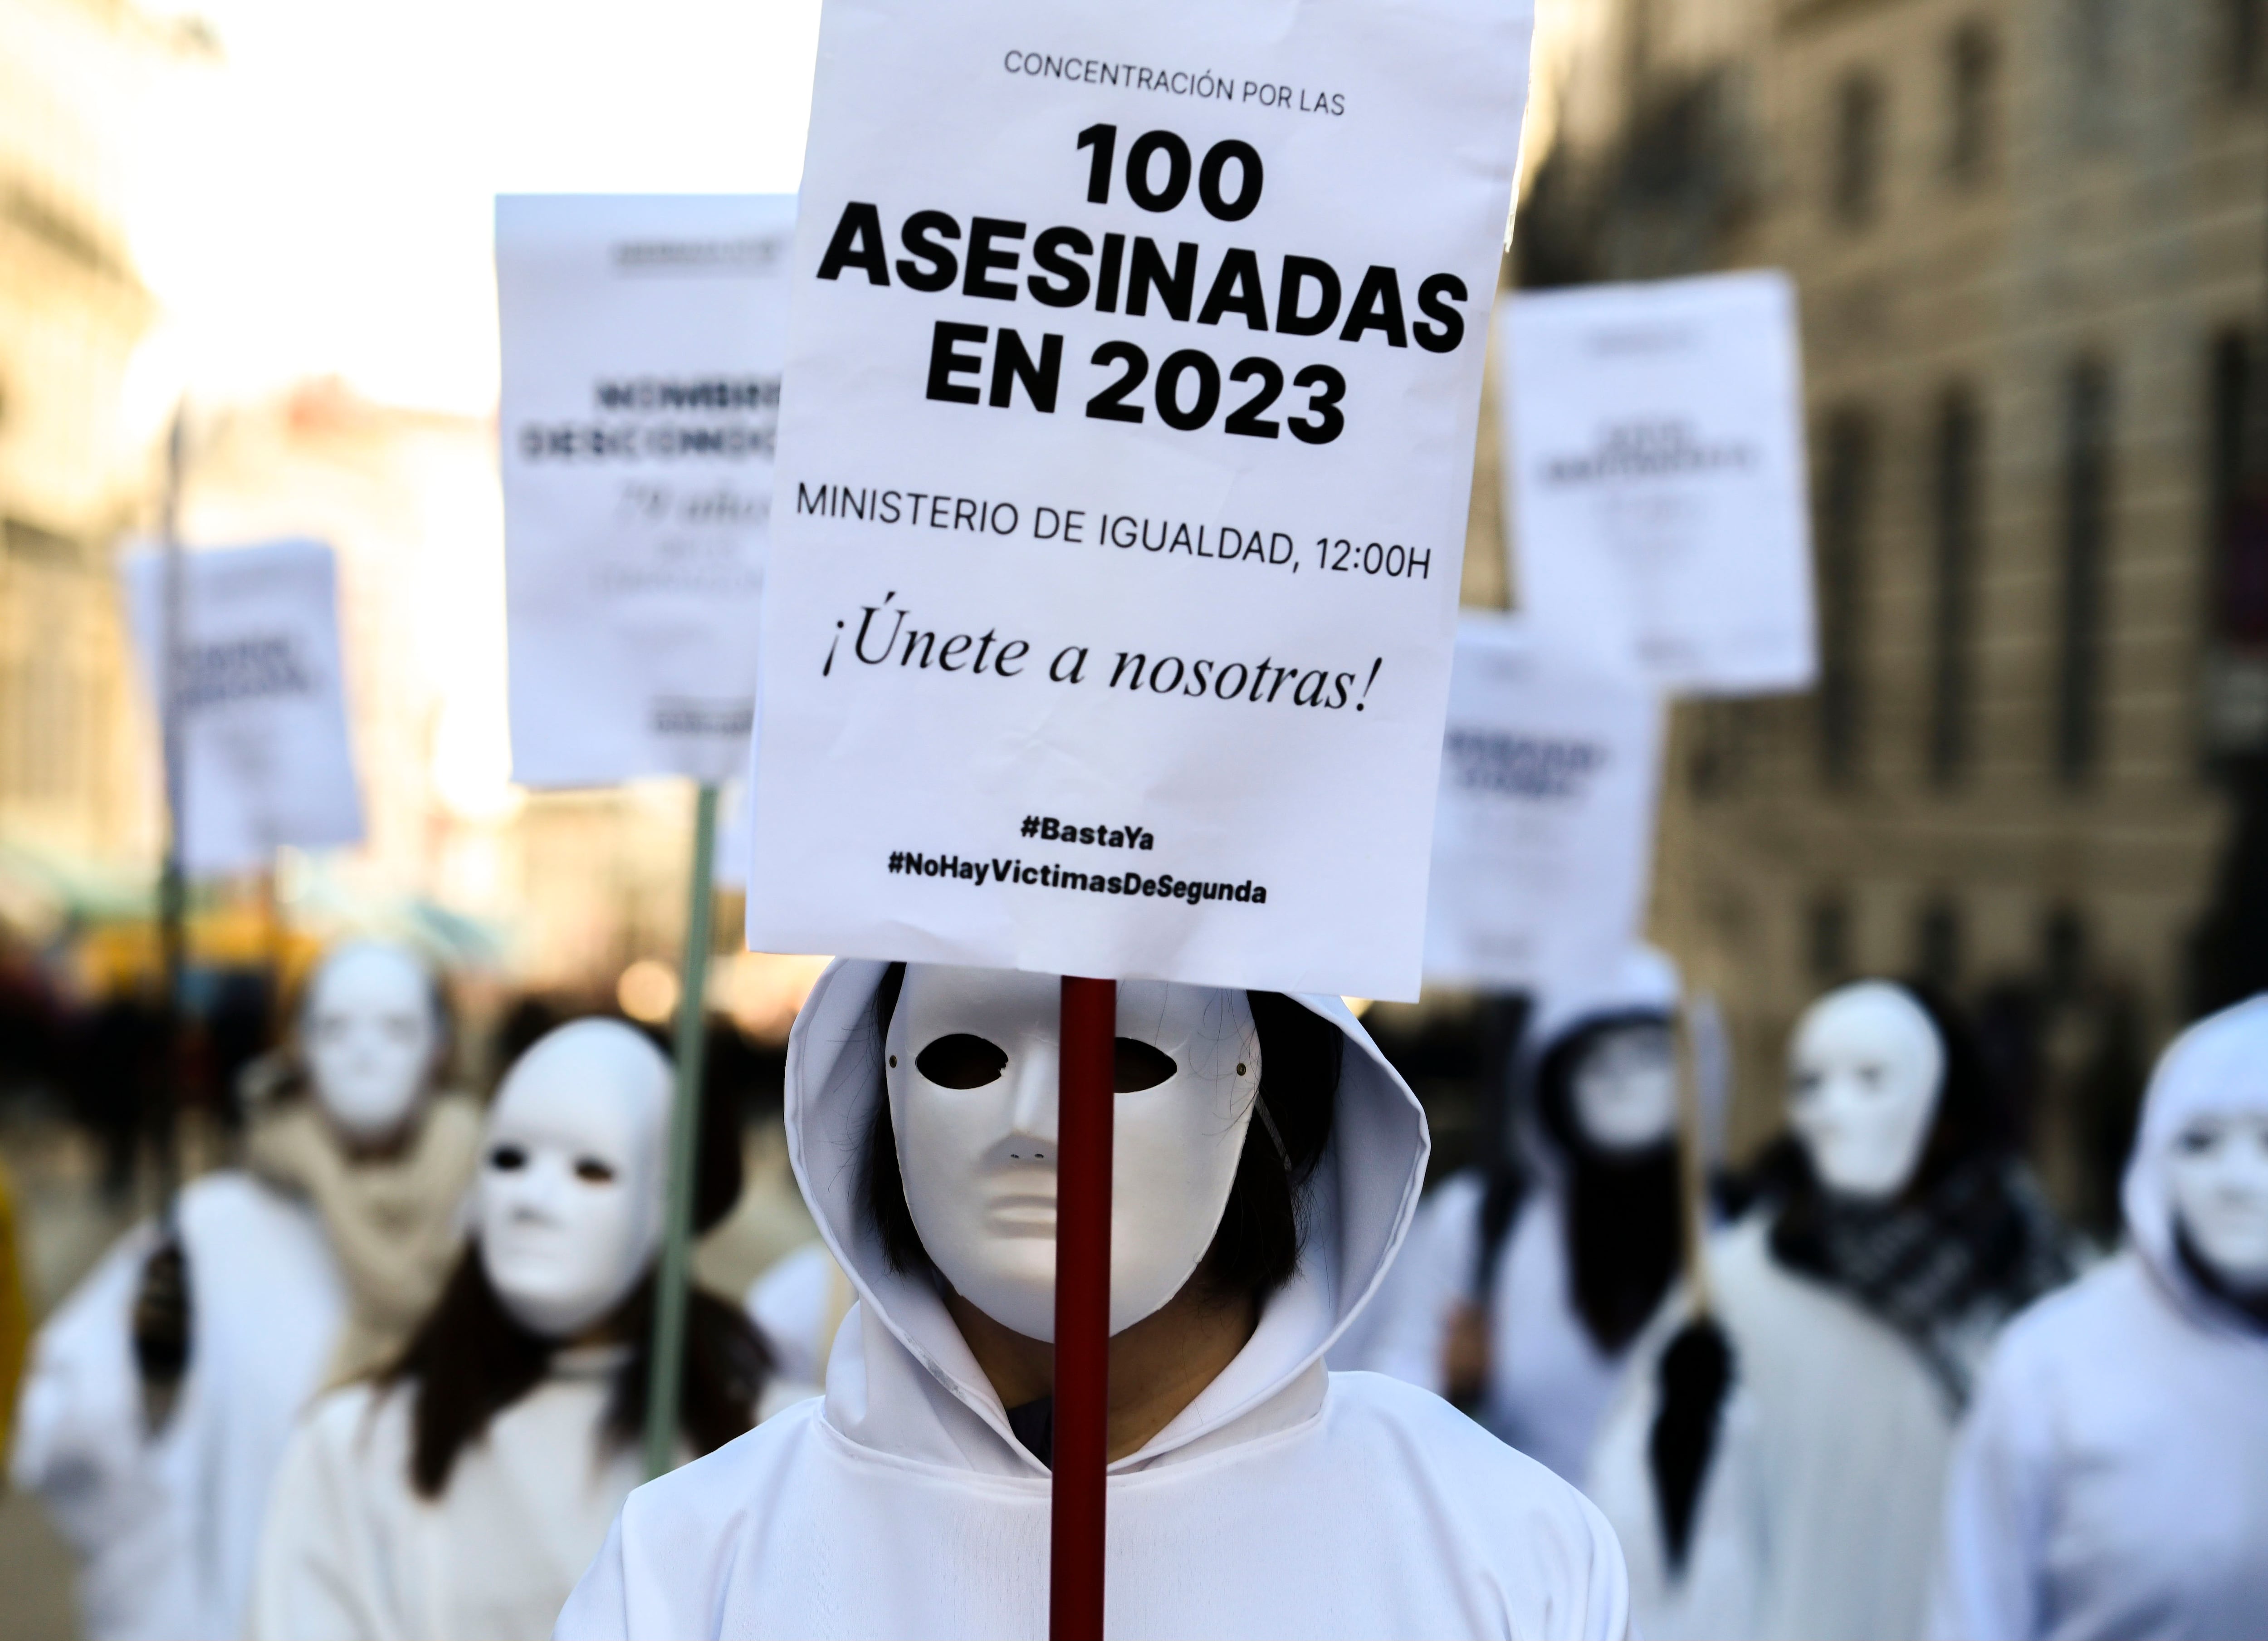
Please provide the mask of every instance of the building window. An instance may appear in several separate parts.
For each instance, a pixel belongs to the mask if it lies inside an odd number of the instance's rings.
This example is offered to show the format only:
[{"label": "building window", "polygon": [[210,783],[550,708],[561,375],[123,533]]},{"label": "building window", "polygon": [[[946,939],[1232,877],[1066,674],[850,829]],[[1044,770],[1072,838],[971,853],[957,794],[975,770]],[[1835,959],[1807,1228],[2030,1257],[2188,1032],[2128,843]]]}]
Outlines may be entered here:
[{"label": "building window", "polygon": [[1940,992],[1950,993],[1960,980],[1962,923],[1957,906],[1948,899],[1939,897],[1923,906],[1916,925],[1916,972],[1920,979]]},{"label": "building window", "polygon": [[2115,125],[2117,60],[2117,55],[2120,0],[2065,0],[2070,65],[2067,85],[2074,136],[2081,144],[2099,144],[2110,137]]},{"label": "building window", "polygon": [[1811,981],[1822,987],[1836,985],[1852,972],[1849,906],[1840,894],[1830,892],[1815,898],[1807,913],[1806,958]]},{"label": "building window", "polygon": [[2259,69],[2265,22],[2264,0],[2220,0],[2222,27],[2220,31],[2219,68],[2224,87],[2231,97],[2247,97],[2259,85]]},{"label": "building window", "polygon": [[1829,417],[1822,445],[1824,467],[1820,486],[1817,539],[1821,668],[1818,698],[1819,750],[1822,777],[1831,785],[1845,784],[1858,772],[1862,708],[1861,650],[1866,533],[1871,501],[1874,439],[1870,418],[1861,410],[1845,407]]},{"label": "building window", "polygon": [[1953,785],[1965,771],[1970,758],[1974,692],[1974,639],[1981,540],[1981,418],[1969,389],[1958,386],[1946,391],[1939,404],[1933,478],[1935,584],[1933,592],[1931,649],[1933,676],[1928,760],[1933,778],[1940,787]]},{"label": "building window", "polygon": [[1862,226],[1874,218],[1879,202],[1883,146],[1884,102],[1881,84],[1873,75],[1862,71],[1847,74],[1835,92],[1830,207],[1835,218],[1848,227]]},{"label": "building window", "polygon": [[2230,328],[2217,334],[2211,344],[2208,364],[2207,443],[2205,480],[2207,544],[2210,553],[2217,558],[2241,501],[2245,475],[2251,365],[2250,342],[2243,330]]},{"label": "building window", "polygon": [[2088,928],[2082,913],[2070,904],[2054,906],[2042,925],[2042,982],[2048,1001],[2058,1005],[2077,1001],[2086,979],[2088,959]]},{"label": "building window", "polygon": [[1957,28],[1949,41],[1947,173],[1956,186],[1968,187],[1983,181],[1992,168],[1998,109],[1999,52],[1994,36],[1985,24],[1972,22]]},{"label": "building window", "polygon": [[2214,338],[2210,366],[2206,491],[2206,562],[2213,567],[2208,584],[2208,632],[2221,644],[2247,651],[2268,646],[2268,514],[2251,502],[2250,476],[2254,469],[2253,349],[2249,336],[2233,329]]},{"label": "building window", "polygon": [[2093,772],[2099,754],[2101,700],[2104,660],[2104,606],[2112,482],[2112,389],[2109,371],[2098,361],[2083,361],[2073,367],[2066,381],[2061,625],[2056,699],[2055,764],[2058,777],[2067,784],[2079,784]]}]

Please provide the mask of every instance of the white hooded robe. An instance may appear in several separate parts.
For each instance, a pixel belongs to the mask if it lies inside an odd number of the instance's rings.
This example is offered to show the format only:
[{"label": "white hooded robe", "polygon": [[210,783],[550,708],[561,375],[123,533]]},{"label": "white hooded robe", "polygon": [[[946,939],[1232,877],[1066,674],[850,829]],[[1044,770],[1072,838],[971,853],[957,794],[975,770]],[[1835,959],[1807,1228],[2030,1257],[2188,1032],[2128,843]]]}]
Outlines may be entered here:
[{"label": "white hooded robe", "polygon": [[1683,1572],[1671,1575],[1647,1450],[1660,1402],[1659,1362],[1670,1340],[1692,1313],[1682,1286],[1639,1339],[1594,1450],[1585,1489],[1614,1526],[1629,1557],[1635,1626],[1652,1641],[1906,1641],[1919,1631],[1956,1411],[1916,1347],[1837,1287],[1779,1264],[1768,1245],[1773,1211],[1761,1209],[1709,1240],[1706,1254],[1716,1319],[1732,1342],[1734,1379],[1696,1506]]},{"label": "white hooded robe", "polygon": [[[1565,1204],[1555,1174],[1533,1180],[1517,1210],[1495,1269],[1491,1295],[1489,1374],[1476,1416],[1491,1433],[1572,1482],[1581,1482],[1593,1437],[1619,1382],[1627,1353],[1602,1350],[1576,1309],[1565,1226]],[[1465,1171],[1447,1180],[1424,1203],[1396,1272],[1390,1317],[1375,1334],[1368,1366],[1443,1394],[1446,1391],[1444,1345],[1451,1318],[1468,1293],[1479,1255],[1479,1215],[1486,1182],[1477,1171]]]},{"label": "white hooded robe", "polygon": [[2151,1083],[2122,1194],[2130,1246],[2077,1283],[2037,1303],[2008,1326],[1986,1370],[1953,1459],[1930,1631],[1950,1641],[2080,1641],[2090,1637],[2147,1641],[2268,1637],[2268,1331],[2205,1292],[2178,1257],[2165,1164],[2173,1142],[2193,1114],[2210,1109],[2268,1113],[2268,998],[2258,998],[2201,1023],[2168,1050]]},{"label": "white hooded robe", "polygon": [[175,1212],[191,1282],[189,1361],[175,1406],[161,1431],[149,1437],[130,1336],[130,1312],[158,1231],[145,1223],[122,1238],[39,1332],[21,1399],[10,1475],[15,1486],[37,1495],[81,1562],[77,1588],[82,1625],[91,1641],[235,1641],[241,1630],[253,1562],[272,1477],[298,1416],[320,1386],[348,1310],[345,1285],[315,1209],[243,1172],[208,1174],[182,1188]]},{"label": "white hooded robe", "polygon": [[429,1500],[415,1492],[409,1475],[414,1398],[410,1389],[360,1382],[330,1393],[308,1413],[276,1476],[253,1592],[247,1634],[251,1641],[519,1641],[545,1633],[627,1494],[645,1475],[637,1446],[602,1440],[603,1422],[625,1346],[561,1350],[544,1381],[491,1420],[483,1433],[460,1449],[439,1497]]},{"label": "white hooded robe", "polygon": [[[1628,1630],[1622,1557],[1603,1520],[1573,1489],[1428,1394],[1374,1374],[1327,1372],[1323,1353],[1378,1283],[1411,1217],[1428,1145],[1418,1105],[1337,999],[1302,1000],[1349,1039],[1332,1139],[1313,1180],[1307,1246],[1298,1274],[1266,1304],[1253,1339],[1217,1379],[1140,1451],[1110,1467],[1106,1623],[1111,1636],[1620,1637]],[[998,1397],[926,1280],[891,1272],[858,1203],[858,1163],[882,1079],[871,1005],[884,965],[845,960],[823,975],[795,1026],[787,1069],[787,1120],[793,1164],[824,1237],[858,1293],[828,1363],[826,1393],[632,1496],[554,1631],[566,1641],[662,1636],[1036,1637],[1046,1632],[1049,1491],[1046,1468],[1015,1438]]]}]

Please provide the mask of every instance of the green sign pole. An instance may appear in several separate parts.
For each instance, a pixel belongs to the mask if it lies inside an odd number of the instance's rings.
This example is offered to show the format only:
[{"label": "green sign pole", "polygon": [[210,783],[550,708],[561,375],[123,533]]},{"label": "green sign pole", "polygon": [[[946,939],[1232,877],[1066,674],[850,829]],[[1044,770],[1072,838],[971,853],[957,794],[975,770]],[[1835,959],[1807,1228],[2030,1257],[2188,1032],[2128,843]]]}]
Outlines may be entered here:
[{"label": "green sign pole", "polygon": [[718,800],[717,785],[705,783],[699,787],[682,981],[676,1023],[675,1073],[664,1234],[657,1277],[645,1431],[645,1453],[649,1476],[659,1476],[673,1467],[676,1449],[688,1295],[692,1208],[697,1156],[701,1091],[705,1045],[705,991],[713,922],[713,876]]}]

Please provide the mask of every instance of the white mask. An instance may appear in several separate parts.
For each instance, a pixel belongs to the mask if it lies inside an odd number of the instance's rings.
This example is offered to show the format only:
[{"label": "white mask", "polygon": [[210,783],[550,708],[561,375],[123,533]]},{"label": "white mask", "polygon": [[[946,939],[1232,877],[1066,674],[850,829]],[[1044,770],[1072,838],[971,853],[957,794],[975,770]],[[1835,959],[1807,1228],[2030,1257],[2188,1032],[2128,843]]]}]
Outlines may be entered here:
[{"label": "white mask", "polygon": [[[908,1208],[929,1255],[955,1290],[997,1322],[1037,1341],[1053,1340],[1060,981],[1053,976],[915,964],[909,966],[887,1034],[886,1079]],[[1257,1036],[1243,992],[1131,980],[1117,987],[1120,1088],[1116,1097],[1109,1327],[1114,1335],[1162,1307],[1189,1280],[1213,1239],[1232,1187],[1262,1075]],[[1163,1054],[1147,1060],[1131,1042]]]},{"label": "white mask", "polygon": [[1815,1003],[1798,1024],[1791,1048],[1790,1120],[1823,1186],[1836,1194],[1867,1201],[1888,1200],[1904,1189],[1918,1163],[1938,1105],[1945,1068],[1945,1050],[1929,1015],[1902,987],[1868,980],[1837,990]]},{"label": "white mask", "polygon": [[366,942],[341,947],[326,957],[310,984],[302,1018],[302,1039],[317,1102],[337,1128],[357,1139],[378,1139],[393,1133],[407,1121],[432,1073],[440,1046],[440,1031],[431,979],[421,964],[404,949]]},{"label": "white mask", "polygon": [[551,1339],[572,1338],[609,1315],[635,1288],[656,1256],[662,1232],[666,1137],[673,1090],[671,1063],[644,1036],[615,1020],[583,1020],[561,1027],[536,1042],[511,1069],[492,1107],[475,1199],[478,1246],[484,1272],[507,1312],[526,1329]]},{"label": "white mask", "polygon": [[1574,1119],[1585,1137],[1596,1148],[1609,1152],[1638,1150],[1659,1144],[1673,1135],[1676,1118],[1676,1070],[1669,1030],[1666,1024],[1634,1023],[1605,1030],[1590,1044],[1573,1069],[1570,1083]]},{"label": "white mask", "polygon": [[2166,1157],[2166,1178],[2177,1216],[2198,1255],[2233,1288],[2246,1294],[2268,1291],[2268,1113],[2198,1112],[2175,1135]]}]

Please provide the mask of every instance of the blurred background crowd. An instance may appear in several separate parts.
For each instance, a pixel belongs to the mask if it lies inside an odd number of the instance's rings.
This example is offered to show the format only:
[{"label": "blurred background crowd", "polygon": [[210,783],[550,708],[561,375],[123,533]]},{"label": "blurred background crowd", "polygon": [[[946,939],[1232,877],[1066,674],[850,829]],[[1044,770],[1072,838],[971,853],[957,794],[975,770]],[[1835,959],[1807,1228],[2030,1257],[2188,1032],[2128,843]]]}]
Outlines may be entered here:
[{"label": "blurred background crowd", "polygon": [[[174,1093],[188,1169],[229,1156],[242,1069],[280,1043],[296,988],[327,942],[354,930],[403,940],[447,973],[458,1083],[482,1090],[551,1024],[596,1012],[659,1027],[675,1013],[692,795],[677,783],[533,795],[507,780],[489,199],[498,188],[792,189],[799,168],[815,4],[656,7],[634,40],[557,5],[339,7],[224,0],[190,11],[122,0],[0,0],[0,1141],[30,1315],[55,1302],[151,1197],[149,1144]],[[2048,1197],[2098,1241],[2116,1236],[2118,1177],[2150,1061],[2183,1023],[2268,984],[2268,0],[1545,0],[1510,286],[1530,288],[1771,264],[1800,290],[1822,669],[1805,696],[1679,705],[1673,720],[1649,930],[1724,1024],[1726,1156],[1744,1160],[1780,1123],[1786,1039],[1809,1000],[1854,975],[1907,972],[1966,1006]],[[170,1058],[155,910],[162,812],[152,714],[129,651],[114,568],[121,545],[153,531],[169,497],[191,542],[317,535],[335,545],[369,843],[338,857],[283,852],[269,872],[192,885],[182,1037]],[[702,1278],[732,1295],[812,1231],[787,1174],[778,1122],[783,1046],[821,960],[741,954],[729,885],[709,994],[708,1095],[742,1113],[750,1190],[700,1253]],[[1366,1023],[1429,1105],[1440,1177],[1475,1159],[1487,1085],[1518,1031],[1516,1003],[1449,992],[1366,1009]],[[31,1505],[0,1500],[0,1606],[15,1637],[68,1634],[67,1564]],[[1468,605],[1513,607],[1492,401],[1484,403],[1464,577]],[[180,405],[185,440],[170,470],[165,432]]]}]

